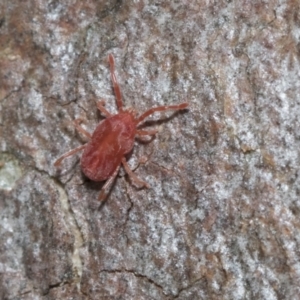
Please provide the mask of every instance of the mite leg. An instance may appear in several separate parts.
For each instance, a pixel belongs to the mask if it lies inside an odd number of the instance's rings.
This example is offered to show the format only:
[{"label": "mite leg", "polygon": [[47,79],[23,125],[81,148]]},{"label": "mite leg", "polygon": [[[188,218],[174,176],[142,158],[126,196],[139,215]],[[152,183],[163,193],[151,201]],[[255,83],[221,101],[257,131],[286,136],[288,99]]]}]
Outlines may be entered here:
[{"label": "mite leg", "polygon": [[57,160],[55,161],[54,166],[57,167],[61,164],[62,160],[63,160],[68,157],[73,155],[74,154],[78,152],[86,147],[86,144],[82,145],[76,148],[69,151],[63,155]]},{"label": "mite leg", "polygon": [[152,108],[143,113],[141,116],[136,119],[136,124],[137,124],[141,122],[150,115],[154,113],[155,112],[157,112],[169,110],[182,110],[188,107],[188,103],[182,103],[178,105],[162,106]]},{"label": "mite leg", "polygon": [[120,88],[115,75],[115,68],[114,59],[112,54],[109,54],[108,58],[110,66],[111,79],[113,84],[115,96],[116,96],[116,101],[118,109],[118,110],[122,110],[122,106],[123,106],[121,94]]},{"label": "mite leg", "polygon": [[152,129],[154,130],[138,130],[137,129],[136,134],[141,136],[148,135],[154,135],[159,131],[156,129]]},{"label": "mite leg", "polygon": [[140,187],[144,187],[148,188],[150,187],[148,183],[139,179],[132,171],[128,165],[126,161],[125,157],[122,158],[122,163],[124,167],[125,170],[129,176],[132,181],[133,182]]},{"label": "mite leg", "polygon": [[104,201],[107,196],[116,177],[119,171],[120,167],[120,165],[119,165],[114,172],[108,179],[103,186],[100,192],[99,197],[98,196],[99,201]]},{"label": "mite leg", "polygon": [[108,111],[107,111],[105,107],[104,108],[105,102],[104,100],[101,100],[97,102],[97,107],[102,113],[105,117],[110,117],[113,115]]},{"label": "mite leg", "polygon": [[92,135],[80,126],[80,124],[83,120],[79,118],[79,119],[74,120],[74,124],[77,131],[81,133],[90,139],[91,139]]},{"label": "mite leg", "polygon": [[[154,135],[159,131],[156,129],[152,129],[154,130],[138,130],[136,131],[137,137],[137,139],[144,143],[147,143],[151,141],[154,137]],[[145,138],[145,136],[151,136],[151,138]]]}]

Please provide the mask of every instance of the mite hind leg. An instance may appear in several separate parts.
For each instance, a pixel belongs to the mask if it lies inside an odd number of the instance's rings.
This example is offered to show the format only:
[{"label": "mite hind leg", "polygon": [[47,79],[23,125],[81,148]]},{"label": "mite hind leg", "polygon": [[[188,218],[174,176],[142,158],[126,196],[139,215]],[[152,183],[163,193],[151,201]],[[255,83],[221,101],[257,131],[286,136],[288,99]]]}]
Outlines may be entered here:
[{"label": "mite hind leg", "polygon": [[132,182],[139,187],[143,187],[150,188],[149,184],[146,182],[138,178],[130,168],[124,156],[122,159],[122,163],[126,172],[129,176]]},{"label": "mite hind leg", "polygon": [[60,166],[61,162],[66,158],[73,155],[78,152],[85,148],[86,146],[86,144],[85,144],[83,145],[82,145],[76,148],[69,151],[64,154],[58,159],[54,162],[54,166],[56,167]]},{"label": "mite hind leg", "polygon": [[[78,152],[82,150],[86,147],[86,144],[84,144],[67,152],[54,162],[54,166],[56,167],[60,166],[61,162],[66,158],[73,155]],[[90,139],[92,138],[92,135],[87,131],[80,126],[80,124],[83,120],[80,118],[73,120],[73,123],[77,131],[79,132]]]},{"label": "mite hind leg", "polygon": [[101,201],[105,200],[111,188],[112,184],[113,184],[118,173],[120,168],[120,165],[119,165],[114,172],[107,180],[103,186],[101,190],[99,195],[98,200]]},{"label": "mite hind leg", "polygon": [[75,118],[74,123],[73,121],[75,127],[77,131],[81,133],[90,139],[91,139],[92,135],[87,131],[80,126],[80,123],[84,120],[80,118],[76,119]]},{"label": "mite hind leg", "polygon": [[148,143],[152,141],[155,137],[156,133],[160,130],[156,129],[152,129],[154,130],[137,130],[136,133],[136,138],[140,141],[144,143]]},{"label": "mite hind leg", "polygon": [[155,129],[151,130],[137,130],[136,133],[137,135],[142,136],[148,135],[150,136],[155,135],[158,131],[158,129]]}]

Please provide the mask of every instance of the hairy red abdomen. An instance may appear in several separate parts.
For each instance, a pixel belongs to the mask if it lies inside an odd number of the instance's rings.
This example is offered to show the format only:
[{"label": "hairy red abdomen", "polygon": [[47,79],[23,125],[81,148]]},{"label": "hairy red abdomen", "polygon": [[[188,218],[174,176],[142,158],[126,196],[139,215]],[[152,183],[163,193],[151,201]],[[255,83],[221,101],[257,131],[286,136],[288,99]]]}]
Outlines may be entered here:
[{"label": "hairy red abdomen", "polygon": [[83,173],[89,178],[94,181],[102,181],[109,178],[121,163],[123,157],[132,150],[134,144],[134,140],[136,132],[136,124],[133,115],[129,112],[122,112],[118,114],[107,118],[100,123],[95,130],[90,141],[85,148],[81,160],[81,165]]}]

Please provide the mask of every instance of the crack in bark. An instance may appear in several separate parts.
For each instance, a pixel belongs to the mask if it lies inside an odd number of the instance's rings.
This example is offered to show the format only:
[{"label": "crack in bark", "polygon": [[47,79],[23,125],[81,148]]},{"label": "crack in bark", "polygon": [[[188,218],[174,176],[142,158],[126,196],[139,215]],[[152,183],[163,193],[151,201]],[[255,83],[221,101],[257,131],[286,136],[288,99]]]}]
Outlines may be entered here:
[{"label": "crack in bark", "polygon": [[135,277],[143,279],[147,281],[163,292],[163,286],[162,286],[156,282],[152,279],[148,277],[147,276],[136,272],[136,271],[128,269],[116,269],[112,270],[104,269],[99,272],[100,274],[103,273],[119,274],[128,273],[134,275]]}]

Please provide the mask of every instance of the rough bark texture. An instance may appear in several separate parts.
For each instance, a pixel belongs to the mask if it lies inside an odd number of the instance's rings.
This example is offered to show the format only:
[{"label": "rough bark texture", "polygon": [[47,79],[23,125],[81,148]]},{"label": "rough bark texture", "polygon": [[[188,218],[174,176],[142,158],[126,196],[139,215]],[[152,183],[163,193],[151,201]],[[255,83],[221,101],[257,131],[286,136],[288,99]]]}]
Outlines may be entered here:
[{"label": "rough bark texture", "polygon": [[[0,4],[0,299],[298,299],[300,292],[300,202],[299,198],[300,108],[300,42],[300,1],[237,1],[149,1],[88,1],[76,0],[54,1],[30,1],[2,0]],[[153,106],[190,102],[188,112],[156,114],[147,124],[160,131],[151,143],[137,143],[129,161],[136,174],[151,185],[151,189],[138,189],[131,185],[127,175],[121,172],[106,202],[98,208],[97,198],[103,183],[90,182],[80,173],[79,154],[65,160],[59,170],[52,164],[63,153],[84,143],[86,139],[75,131],[72,121],[77,118],[85,119],[83,126],[91,133],[102,118],[95,105],[97,99],[105,99],[107,110],[116,111],[107,58],[109,52],[115,56],[117,74],[126,106],[132,106],[141,112]],[[147,157],[146,163],[138,165],[138,158]]]}]

